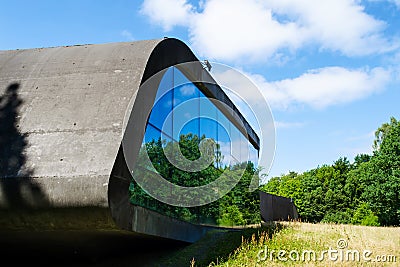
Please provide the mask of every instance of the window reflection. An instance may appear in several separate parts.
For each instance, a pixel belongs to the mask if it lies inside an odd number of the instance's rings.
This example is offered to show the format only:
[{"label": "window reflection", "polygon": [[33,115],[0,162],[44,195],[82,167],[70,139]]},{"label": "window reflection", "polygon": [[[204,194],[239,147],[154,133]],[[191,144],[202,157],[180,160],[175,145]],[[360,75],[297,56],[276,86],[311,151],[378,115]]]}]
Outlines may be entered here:
[{"label": "window reflection", "polygon": [[155,127],[167,134],[167,135],[172,136],[172,120],[171,115],[173,104],[172,106],[173,100],[173,90],[170,90],[162,95],[153,107],[149,118],[149,122]]},{"label": "window reflection", "polygon": [[[175,207],[159,202],[148,195],[132,180],[130,188],[131,203],[151,209],[167,216],[194,223],[229,226],[258,223],[259,219],[258,192],[249,193],[247,188],[256,171],[258,156],[258,150],[253,147],[246,138],[223,112],[192,83],[188,79],[179,69],[172,67],[165,72],[159,86],[155,103],[150,114],[143,141],[143,148],[140,153],[133,176],[139,175],[151,181],[153,173],[157,172],[174,184],[191,187],[205,185],[219,178],[222,173],[226,174],[230,177],[241,175],[241,181],[228,194],[217,201],[200,207],[191,208]],[[171,153],[172,157],[176,156],[177,148],[189,162],[200,158],[199,144],[203,138],[212,138],[216,143],[214,162],[201,171],[189,173],[178,168],[169,162],[164,153]],[[146,152],[152,163],[152,166],[145,166],[141,160]]]},{"label": "window reflection", "polygon": [[164,94],[168,92],[174,88],[174,73],[173,68],[168,68],[163,75],[160,82],[159,87],[156,94],[156,101],[158,101]]},{"label": "window reflection", "polygon": [[251,144],[248,144],[249,148],[249,161],[253,163],[255,168],[258,168],[258,160],[259,156],[258,155],[258,150],[254,148],[255,147]]},{"label": "window reflection", "polygon": [[202,93],[200,93],[200,134],[205,136],[206,138],[210,138],[216,141],[217,139],[217,109],[215,105]]},{"label": "window reflection", "polygon": [[240,163],[241,157],[241,142],[240,131],[231,123],[230,122],[230,127],[231,145],[230,143],[231,148],[231,152],[233,163],[236,164]]},{"label": "window reflection", "polygon": [[200,135],[199,128],[199,92],[197,88],[194,84],[186,82],[186,83],[181,82],[179,86],[174,89],[174,97],[173,104],[174,102],[173,121],[173,138],[178,141],[181,134],[186,134],[191,133],[196,135]]},{"label": "window reflection", "polygon": [[245,162],[247,163],[249,159],[249,144],[247,139],[241,132],[240,134],[240,162]]},{"label": "window reflection", "polygon": [[144,140],[145,140],[145,143],[148,143],[154,141],[156,142],[157,141],[161,138],[161,131],[155,128],[153,125],[149,124],[148,124],[146,128]]},{"label": "window reflection", "polygon": [[224,168],[228,166],[229,166],[231,159],[231,140],[229,135],[230,129],[230,125],[229,121],[221,111],[217,110],[217,117],[218,121],[217,132],[217,143],[218,143],[221,154],[220,159],[220,163],[221,163],[220,167]]}]

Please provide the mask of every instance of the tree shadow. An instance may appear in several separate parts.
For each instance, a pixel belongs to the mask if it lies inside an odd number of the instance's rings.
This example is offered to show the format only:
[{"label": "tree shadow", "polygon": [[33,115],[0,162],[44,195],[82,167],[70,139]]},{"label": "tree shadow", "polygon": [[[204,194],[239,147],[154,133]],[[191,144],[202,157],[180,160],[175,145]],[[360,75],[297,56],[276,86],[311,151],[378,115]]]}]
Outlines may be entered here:
[{"label": "tree shadow", "polygon": [[1,189],[0,194],[0,200],[5,203],[5,208],[10,209],[21,208],[25,209],[29,208],[46,206],[48,202],[41,189],[32,179],[34,170],[25,166],[27,158],[24,152],[28,144],[27,138],[28,134],[23,134],[19,129],[19,107],[24,103],[18,94],[21,85],[17,83],[12,83],[7,88],[4,94],[0,98],[0,185]]}]

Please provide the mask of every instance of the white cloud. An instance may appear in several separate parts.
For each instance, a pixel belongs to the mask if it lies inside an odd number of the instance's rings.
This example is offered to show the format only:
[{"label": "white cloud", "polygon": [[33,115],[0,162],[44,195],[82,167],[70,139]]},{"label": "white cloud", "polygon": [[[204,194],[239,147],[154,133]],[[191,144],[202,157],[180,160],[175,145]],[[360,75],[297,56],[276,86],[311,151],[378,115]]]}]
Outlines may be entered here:
[{"label": "white cloud", "polygon": [[121,33],[121,34],[126,40],[130,41],[134,41],[135,39],[132,34],[132,33],[127,30],[123,30]]},{"label": "white cloud", "polygon": [[[187,27],[195,50],[208,57],[226,60],[237,60],[244,57],[248,60],[264,61],[281,55],[282,49],[294,51],[307,45],[317,45],[322,49],[337,51],[350,56],[381,53],[395,48],[383,35],[386,25],[365,12],[360,0],[330,0],[320,1],[274,0],[269,1],[255,0],[205,0],[197,9],[186,0],[145,0],[140,11],[149,17],[153,22],[162,25],[166,31],[177,25]],[[338,104],[351,102],[381,91],[391,78],[391,71],[379,67],[375,68],[349,69],[341,67],[327,67],[310,70],[296,78],[277,81],[268,81],[259,74],[247,74],[258,86],[272,107],[284,109],[298,105],[308,105],[315,108],[323,108]],[[234,73],[227,72],[218,75],[217,79],[220,83],[232,88],[238,88],[242,82]],[[260,99],[253,99],[250,90],[244,90],[248,84],[243,84],[241,94],[244,99],[256,102]]]},{"label": "white cloud", "polygon": [[386,26],[384,22],[376,19],[364,11],[361,1],[353,0],[326,0],[322,1],[274,0],[269,1],[255,0],[206,0],[201,4],[201,9],[197,9],[185,0],[145,0],[142,6],[141,12],[146,15],[155,23],[161,25],[167,31],[178,25],[187,27],[191,41],[195,49],[203,55],[213,59],[226,60],[238,60],[243,58],[261,61],[272,58],[282,49],[293,51],[310,44],[316,44],[322,49],[337,51],[349,56],[356,56],[384,52],[394,49],[395,45],[384,37],[382,33]]},{"label": "white cloud", "polygon": [[383,21],[379,21],[366,13],[360,1],[351,0],[306,1],[290,0],[273,0],[271,3],[272,8],[277,14],[287,16],[291,19],[296,21],[296,24],[305,28],[308,35],[307,41],[314,41],[320,44],[322,49],[328,49],[341,52],[347,55],[362,55],[386,51],[392,49],[392,45],[382,36],[382,32],[386,25]]},{"label": "white cloud", "polygon": [[300,103],[309,105],[315,108],[323,108],[337,104],[344,103],[348,103],[368,96],[383,89],[386,84],[390,79],[390,72],[381,68],[375,68],[371,70],[365,69],[352,70],[340,67],[328,67],[324,68],[311,70],[296,78],[269,83],[264,83],[262,89],[265,96],[268,100],[272,101],[273,105],[277,105],[287,107],[291,104],[296,103]]},{"label": "white cloud", "polygon": [[[391,80],[391,71],[379,67],[371,69],[366,68],[362,69],[348,69],[341,67],[328,67],[324,68],[310,70],[296,78],[270,82],[260,75],[246,73],[247,76],[254,82],[265,97],[271,108],[286,109],[292,106],[307,105],[319,109],[338,104],[351,102],[371,95],[384,89],[385,85]],[[250,86],[242,79],[232,71],[213,74],[219,83],[228,87],[232,86],[241,89],[243,100],[254,102],[260,101],[260,99],[253,99],[251,94],[247,94],[246,86]]]},{"label": "white cloud", "polygon": [[190,85],[185,85],[180,88],[180,93],[184,96],[192,96],[195,92],[195,87]]},{"label": "white cloud", "polygon": [[368,133],[359,135],[346,137],[346,141],[350,142],[357,141],[370,140],[371,142],[369,143],[372,143],[372,141],[375,137],[375,130],[369,132]]},{"label": "white cloud", "polygon": [[180,25],[187,25],[188,22],[193,14],[193,6],[189,4],[186,0],[145,0],[141,8],[140,12],[145,15],[149,17],[152,21],[154,23],[162,26],[165,31],[168,31],[172,29],[172,27]]},{"label": "white cloud", "polygon": [[[322,108],[336,104],[352,102],[352,101],[363,98],[383,89],[385,84],[390,80],[390,73],[382,68],[375,68],[371,70],[362,69],[360,70],[351,70],[340,67],[328,67],[319,69],[312,70],[294,79],[287,79],[277,82],[271,84],[275,90],[283,91],[288,98],[294,101],[307,104],[317,108]],[[268,94],[266,96],[268,100]]]},{"label": "white cloud", "polygon": [[252,0],[248,1],[234,0],[210,0],[205,3],[203,12],[196,15],[189,30],[192,42],[196,50],[212,58],[216,58],[224,60],[238,59],[244,56],[249,56],[255,59],[259,57],[267,58],[280,48],[285,47],[295,48],[299,46],[303,39],[302,30],[293,23],[282,24],[273,19],[272,10],[264,8],[261,2]]}]

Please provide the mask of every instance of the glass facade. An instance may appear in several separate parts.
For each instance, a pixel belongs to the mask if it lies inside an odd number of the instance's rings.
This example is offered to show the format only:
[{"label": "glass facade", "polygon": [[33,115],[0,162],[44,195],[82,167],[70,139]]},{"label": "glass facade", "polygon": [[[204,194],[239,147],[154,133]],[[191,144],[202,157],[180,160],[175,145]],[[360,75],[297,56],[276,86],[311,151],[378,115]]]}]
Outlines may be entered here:
[{"label": "glass facade", "polygon": [[[163,76],[159,86],[154,106],[149,116],[141,151],[132,176],[151,177],[151,172],[157,172],[165,179],[177,185],[188,187],[202,186],[214,181],[223,174],[234,177],[241,174],[240,181],[230,192],[218,200],[202,206],[186,208],[169,205],[161,202],[151,197],[132,179],[130,189],[130,199],[132,204],[142,206],[168,216],[192,223],[225,226],[230,226],[259,223],[259,199],[257,191],[249,192],[250,181],[257,172],[258,151],[232,122],[233,118],[226,117],[227,111],[223,112],[213,100],[209,98],[176,67],[170,67]],[[211,140],[213,144],[211,161],[200,170],[193,171],[190,165],[201,157],[200,144],[206,140]],[[152,166],[147,166],[141,159],[141,153],[147,153]],[[171,158],[179,154],[185,158],[177,164],[171,163]]]}]

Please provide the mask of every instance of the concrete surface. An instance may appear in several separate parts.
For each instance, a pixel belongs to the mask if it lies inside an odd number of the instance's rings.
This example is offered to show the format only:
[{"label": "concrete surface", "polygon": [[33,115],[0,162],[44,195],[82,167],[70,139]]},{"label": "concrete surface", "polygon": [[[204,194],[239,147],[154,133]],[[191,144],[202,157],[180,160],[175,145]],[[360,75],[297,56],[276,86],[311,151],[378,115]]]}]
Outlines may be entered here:
[{"label": "concrete surface", "polygon": [[[134,165],[143,137],[147,118],[155,99],[158,84],[144,89],[140,87],[152,76],[162,70],[176,64],[195,61],[194,68],[186,70],[192,78],[213,81],[190,49],[182,42],[172,38],[166,39],[92,45],[85,45],[6,51],[0,51],[0,209],[5,214],[9,211],[18,217],[15,222],[29,222],[32,215],[45,219],[43,212],[55,211],[62,218],[63,212],[81,208],[91,209],[96,220],[108,223],[112,217],[117,227],[122,229],[193,242],[193,236],[199,237],[198,227],[191,224],[172,222],[168,217],[141,210],[130,204],[128,189],[131,177],[127,167],[127,162]],[[233,107],[232,103],[219,87],[215,86],[207,92],[207,96],[216,98]],[[235,119],[242,121],[254,144],[259,145],[258,137],[240,113],[230,115]],[[129,144],[132,159],[126,160],[121,145],[124,135]],[[1,220],[0,228],[14,227],[6,220]],[[86,217],[78,212],[74,222]],[[66,213],[64,217],[71,221],[71,213]]]}]

